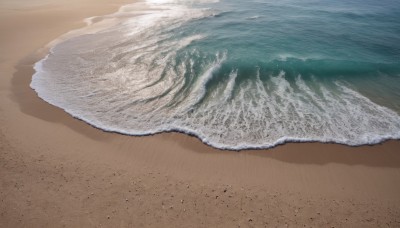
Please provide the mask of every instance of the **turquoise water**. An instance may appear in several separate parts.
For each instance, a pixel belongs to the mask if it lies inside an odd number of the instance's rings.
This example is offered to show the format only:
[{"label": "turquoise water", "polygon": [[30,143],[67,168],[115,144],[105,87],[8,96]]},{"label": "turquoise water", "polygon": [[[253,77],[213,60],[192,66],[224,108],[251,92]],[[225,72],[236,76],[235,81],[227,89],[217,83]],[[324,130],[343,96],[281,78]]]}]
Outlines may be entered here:
[{"label": "turquoise water", "polygon": [[[262,70],[262,76],[267,78],[271,75],[276,75],[281,71],[285,72],[286,79],[293,81],[294,77],[300,75],[306,80],[313,76],[328,83],[338,80],[344,80],[353,84],[357,87],[359,81],[369,81],[380,84],[385,83],[385,95],[399,98],[400,83],[397,79],[400,73],[400,2],[391,0],[387,1],[347,1],[343,0],[331,1],[327,0],[297,1],[248,1],[232,0],[210,5],[220,13],[214,17],[194,21],[179,29],[178,35],[196,33],[207,34],[207,38],[192,45],[194,49],[200,50],[212,56],[216,50],[225,51],[229,53],[228,61],[224,64],[227,72],[234,68],[238,70],[240,80],[250,79],[255,76],[258,69]],[[399,104],[398,99],[389,99],[386,104],[399,111]],[[383,96],[379,85],[375,92],[375,96]],[[369,91],[374,98],[374,88],[368,88]],[[393,81],[382,76],[393,76]],[[367,89],[360,86],[359,90],[363,91]],[[386,92],[387,86],[391,86],[390,90]],[[220,78],[215,77],[217,84]]]},{"label": "turquoise water", "polygon": [[400,2],[392,0],[374,1],[317,0],[309,1],[290,0],[282,1],[241,0],[199,1],[150,0],[145,2],[128,5],[115,14],[88,19],[88,26],[53,46],[50,54],[35,66],[36,72],[31,85],[44,100],[63,109],[74,116],[102,129],[132,135],[144,135],[167,131],[179,131],[194,135],[213,147],[230,149],[266,148],[290,141],[309,141],[332,142],[354,145],[373,144],[389,139],[400,139]]}]

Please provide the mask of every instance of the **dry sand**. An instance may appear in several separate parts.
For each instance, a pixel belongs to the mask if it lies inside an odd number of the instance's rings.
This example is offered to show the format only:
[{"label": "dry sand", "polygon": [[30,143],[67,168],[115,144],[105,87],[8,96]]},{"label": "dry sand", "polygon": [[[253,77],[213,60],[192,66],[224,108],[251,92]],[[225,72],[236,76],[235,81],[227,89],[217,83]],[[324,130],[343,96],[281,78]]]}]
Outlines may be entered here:
[{"label": "dry sand", "polygon": [[69,30],[83,26],[82,18],[113,12],[127,0],[17,0],[1,0],[0,5],[0,216],[0,227],[240,227],[400,227],[400,141],[391,141],[375,146],[353,147],[315,143],[289,144],[269,150],[233,152],[216,150],[203,144],[196,138],[176,133],[161,134],[145,137],[131,137],[103,132],[69,116],[61,110],[40,100],[28,86],[33,72],[32,64],[45,54],[38,51],[48,43]]}]

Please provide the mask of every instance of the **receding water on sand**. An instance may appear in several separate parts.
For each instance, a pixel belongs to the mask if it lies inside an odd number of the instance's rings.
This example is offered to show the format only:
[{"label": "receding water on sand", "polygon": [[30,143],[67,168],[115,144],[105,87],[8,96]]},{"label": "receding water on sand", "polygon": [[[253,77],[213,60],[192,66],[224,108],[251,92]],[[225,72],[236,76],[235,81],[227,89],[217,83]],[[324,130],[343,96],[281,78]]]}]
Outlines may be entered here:
[{"label": "receding water on sand", "polygon": [[198,136],[206,143],[218,148],[235,149],[271,147],[289,141],[309,141],[332,142],[354,145],[379,143],[385,139],[400,139],[400,17],[400,2],[385,0],[378,5],[373,1],[336,1],[262,1],[193,1],[153,0],[142,3],[136,3],[122,7],[118,13],[87,19],[88,26],[53,45],[49,55],[35,65],[36,72],[30,85],[42,99],[101,129],[132,135],[144,135],[167,131],[180,131]]}]

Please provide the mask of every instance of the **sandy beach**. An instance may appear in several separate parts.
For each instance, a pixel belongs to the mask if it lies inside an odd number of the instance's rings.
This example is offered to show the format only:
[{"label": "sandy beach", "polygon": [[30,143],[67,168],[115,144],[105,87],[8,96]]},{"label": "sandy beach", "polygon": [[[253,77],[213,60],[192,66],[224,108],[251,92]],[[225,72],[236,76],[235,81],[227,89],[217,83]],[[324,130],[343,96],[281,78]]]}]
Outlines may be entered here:
[{"label": "sandy beach", "polygon": [[46,54],[46,45],[68,31],[85,26],[83,18],[115,12],[122,5],[132,1],[56,0],[15,1],[5,0],[0,3],[0,187],[0,227],[400,227],[400,141],[392,140],[378,145],[355,147],[333,144],[309,143],[291,143],[267,150],[235,151],[218,150],[204,144],[197,138],[178,133],[163,133],[152,136],[134,137],[104,132],[70,116],[62,110],[41,100],[29,86],[34,71],[32,66]]}]

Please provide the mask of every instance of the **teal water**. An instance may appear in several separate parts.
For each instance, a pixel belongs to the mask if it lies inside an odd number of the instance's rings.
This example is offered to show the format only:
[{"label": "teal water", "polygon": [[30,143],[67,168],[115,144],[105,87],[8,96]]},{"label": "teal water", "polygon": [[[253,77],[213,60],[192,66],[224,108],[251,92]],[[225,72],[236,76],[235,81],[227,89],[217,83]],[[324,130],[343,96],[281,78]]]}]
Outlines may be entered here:
[{"label": "teal water", "polygon": [[357,1],[299,0],[270,1],[252,0],[190,1],[150,0],[125,6],[118,13],[93,18],[90,24],[76,35],[64,40],[53,47],[50,54],[35,66],[36,72],[31,85],[42,99],[63,109],[74,116],[102,129],[132,135],[144,135],[167,131],[180,131],[197,136],[204,142],[215,147],[229,149],[266,148],[290,141],[310,141],[333,142],[351,145],[373,144],[389,139],[400,139],[400,2],[393,0],[376,1],[372,0]]},{"label": "teal water", "polygon": [[[343,80],[358,87],[358,83],[368,81],[373,84],[386,84],[383,92],[381,86],[364,88],[360,86],[359,90],[370,94],[372,99],[377,99],[384,94],[389,99],[381,102],[400,112],[398,99],[391,99],[399,95],[400,84],[398,78],[400,71],[400,2],[392,0],[377,1],[373,0],[364,1],[326,0],[297,1],[293,0],[283,1],[252,1],[230,0],[211,5],[219,14],[214,17],[194,21],[179,29],[178,35],[196,33],[207,34],[207,38],[193,44],[193,48],[205,52],[212,57],[216,50],[225,51],[229,53],[228,61],[224,64],[228,71],[233,68],[238,69],[240,81],[253,77],[257,68],[263,71],[262,76],[276,75],[281,71],[285,71],[287,79],[291,80],[300,74],[306,80],[313,76],[328,83],[337,80]],[[393,81],[389,79],[383,76],[393,77]],[[387,86],[392,87],[389,91]]]}]

